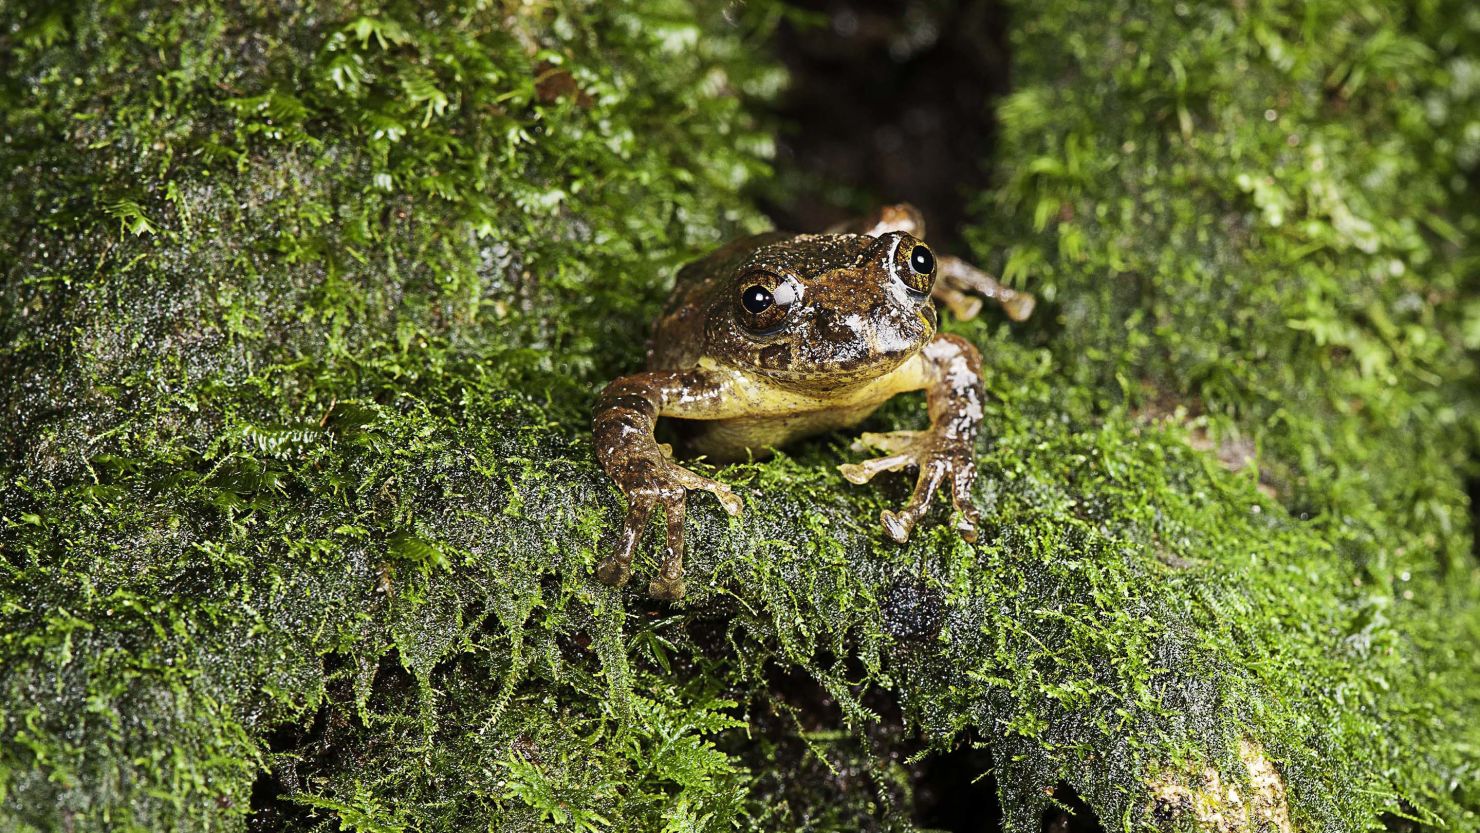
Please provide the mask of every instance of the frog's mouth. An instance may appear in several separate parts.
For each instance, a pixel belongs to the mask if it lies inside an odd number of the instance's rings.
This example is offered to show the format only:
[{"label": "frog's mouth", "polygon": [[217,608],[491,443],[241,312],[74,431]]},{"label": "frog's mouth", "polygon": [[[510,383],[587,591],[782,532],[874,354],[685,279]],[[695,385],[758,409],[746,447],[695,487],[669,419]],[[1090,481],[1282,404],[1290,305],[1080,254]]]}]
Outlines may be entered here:
[{"label": "frog's mouth", "polygon": [[848,330],[846,338],[830,337],[823,331],[820,335],[760,346],[756,354],[756,371],[778,384],[795,389],[811,391],[834,391],[864,386],[896,370],[922,349],[935,334],[935,313],[933,307],[926,305],[919,318],[893,325],[865,325],[859,316],[847,316],[838,322]]},{"label": "frog's mouth", "polygon": [[866,367],[851,371],[838,370],[810,372],[804,371],[764,371],[763,375],[779,386],[806,393],[834,393],[863,388],[898,369],[909,359],[908,355],[895,361],[883,362],[877,361]]}]

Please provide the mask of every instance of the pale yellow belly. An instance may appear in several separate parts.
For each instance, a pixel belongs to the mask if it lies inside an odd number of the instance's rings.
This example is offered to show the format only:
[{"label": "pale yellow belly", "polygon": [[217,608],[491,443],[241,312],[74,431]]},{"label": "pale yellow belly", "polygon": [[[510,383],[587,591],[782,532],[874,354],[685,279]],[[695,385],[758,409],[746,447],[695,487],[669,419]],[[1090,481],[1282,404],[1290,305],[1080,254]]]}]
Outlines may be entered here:
[{"label": "pale yellow belly", "polygon": [[777,416],[745,417],[721,420],[685,421],[682,432],[685,436],[684,449],[688,456],[702,456],[715,463],[725,463],[770,457],[773,450],[796,440],[838,429],[856,425],[875,411],[883,403],[875,402],[857,406],[795,413]]},{"label": "pale yellow belly", "polygon": [[809,390],[783,386],[756,374],[700,361],[699,368],[716,375],[729,374],[725,397],[684,402],[662,414],[676,421],[683,457],[704,456],[716,464],[770,456],[773,450],[801,438],[856,425],[897,394],[922,389],[929,374],[921,356],[915,354],[893,370],[868,382],[843,388]]}]

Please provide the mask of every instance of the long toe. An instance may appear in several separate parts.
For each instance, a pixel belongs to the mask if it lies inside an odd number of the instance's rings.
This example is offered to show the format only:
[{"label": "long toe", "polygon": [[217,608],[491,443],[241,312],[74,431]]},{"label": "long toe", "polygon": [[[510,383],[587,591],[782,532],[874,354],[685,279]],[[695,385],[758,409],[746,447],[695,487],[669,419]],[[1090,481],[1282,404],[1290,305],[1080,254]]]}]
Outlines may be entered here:
[{"label": "long toe", "polygon": [[716,488],[710,489],[711,493],[719,500],[726,513],[735,517],[742,515],[744,508],[743,500],[729,488],[721,484],[715,483]]},{"label": "long toe", "polygon": [[976,523],[970,518],[963,514],[956,522],[955,527],[961,538],[969,543],[975,543],[978,539],[978,528]]},{"label": "long toe", "polygon": [[1019,292],[1004,302],[1004,310],[1011,320],[1019,322],[1026,320],[1031,316],[1036,306],[1036,299],[1034,295]]},{"label": "long toe", "polygon": [[705,490],[714,495],[720,502],[725,511],[732,516],[738,516],[742,514],[744,506],[743,501],[729,486],[713,479],[705,477],[680,466],[674,465],[671,470],[675,478],[686,490]]},{"label": "long toe", "polygon": [[890,456],[876,458],[859,463],[838,465],[838,469],[843,476],[852,483],[860,485],[867,483],[876,475],[885,471],[896,471],[913,464],[915,459],[906,454],[895,454]]},{"label": "long toe", "polygon": [[852,450],[857,451],[873,450],[887,455],[917,453],[921,442],[921,431],[896,431],[887,433],[865,432],[859,435],[851,445]]},{"label": "long toe", "polygon": [[839,472],[850,482],[856,485],[863,485],[870,481],[873,475],[871,471],[862,465],[849,463],[851,464],[842,464],[837,467]]},{"label": "long toe", "polygon": [[913,523],[910,517],[905,513],[898,513],[885,509],[881,514],[881,521],[889,537],[897,543],[902,544],[907,543],[913,527]]}]

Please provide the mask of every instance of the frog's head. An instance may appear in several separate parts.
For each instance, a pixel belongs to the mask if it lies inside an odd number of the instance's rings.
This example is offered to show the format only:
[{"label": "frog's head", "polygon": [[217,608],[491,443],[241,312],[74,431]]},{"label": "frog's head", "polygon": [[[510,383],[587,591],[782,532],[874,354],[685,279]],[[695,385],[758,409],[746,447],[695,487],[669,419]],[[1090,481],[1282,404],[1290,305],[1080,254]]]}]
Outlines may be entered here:
[{"label": "frog's head", "polygon": [[894,370],[921,349],[934,336],[938,319],[929,295],[935,278],[935,257],[927,246],[908,233],[892,232],[876,237],[864,235],[804,235],[762,246],[740,263],[709,314],[707,330],[708,351],[720,360],[799,389],[828,390],[870,381]]}]

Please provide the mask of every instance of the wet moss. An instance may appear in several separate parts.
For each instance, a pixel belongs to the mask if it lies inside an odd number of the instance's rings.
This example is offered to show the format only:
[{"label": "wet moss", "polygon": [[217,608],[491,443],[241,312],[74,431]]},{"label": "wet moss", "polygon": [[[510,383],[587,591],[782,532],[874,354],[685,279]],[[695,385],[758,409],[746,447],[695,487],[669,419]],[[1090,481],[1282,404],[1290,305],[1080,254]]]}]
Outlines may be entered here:
[{"label": "wet moss", "polygon": [[[983,204],[977,243],[1001,252],[1004,272],[1032,282],[1052,304],[1052,323],[1039,336],[1101,411],[1190,426],[1193,440],[1249,474],[1311,541],[1311,552],[1264,579],[1277,584],[1315,558],[1328,562],[1340,614],[1318,627],[1315,597],[1293,594],[1271,609],[1258,602],[1229,617],[1230,637],[1269,613],[1292,650],[1302,630],[1312,640],[1283,674],[1305,665],[1295,688],[1246,677],[1219,709],[1251,709],[1249,730],[1282,761],[1299,828],[1358,826],[1395,797],[1422,795],[1426,823],[1474,824],[1474,659],[1461,645],[1475,631],[1475,545],[1464,486],[1476,450],[1475,231],[1480,92],[1472,81],[1480,18],[1464,4],[1290,4],[1089,8],[1071,1],[1025,13],[1016,32],[1017,89],[1002,105],[1001,189]],[[1393,673],[1360,695],[1336,669],[1394,660]],[[1330,708],[1325,754],[1302,763],[1297,748],[1313,749],[1306,722],[1309,709]],[[1366,727],[1347,714],[1357,703],[1379,721]]]},{"label": "wet moss", "polygon": [[[1194,822],[1157,804],[1156,783],[1211,768],[1232,784],[1247,781],[1240,743],[1252,738],[1276,764],[1300,829],[1365,830],[1385,811],[1462,829],[1474,824],[1479,586],[1463,485],[1476,434],[1472,192],[1477,91],[1464,83],[1480,23],[1439,4],[1396,12],[1369,5],[1089,14],[1072,0],[1017,11],[1015,93],[1002,107],[1001,188],[966,235],[1050,303],[1028,330],[993,320],[951,325],[983,347],[991,372],[978,501],[993,523],[974,547],[932,528],[903,548],[886,542],[875,519],[908,492],[903,477],[859,490],[831,468],[849,453],[837,436],[719,472],[748,502],[736,521],[700,494],[690,506],[690,597],[671,607],[590,578],[622,505],[590,455],[589,408],[604,381],[641,363],[641,338],[677,262],[761,220],[736,192],[767,174],[768,132],[748,114],[782,82],[761,45],[779,10],[658,3],[379,4],[19,4],[3,19],[0,163],[12,185],[0,203],[0,404],[6,419],[0,577],[0,826],[26,829],[883,829],[950,815],[918,777],[938,758],[991,767],[1008,829],[1037,830],[1057,794],[1077,796],[1109,828]],[[889,405],[870,428],[920,425],[921,402]]]}]

